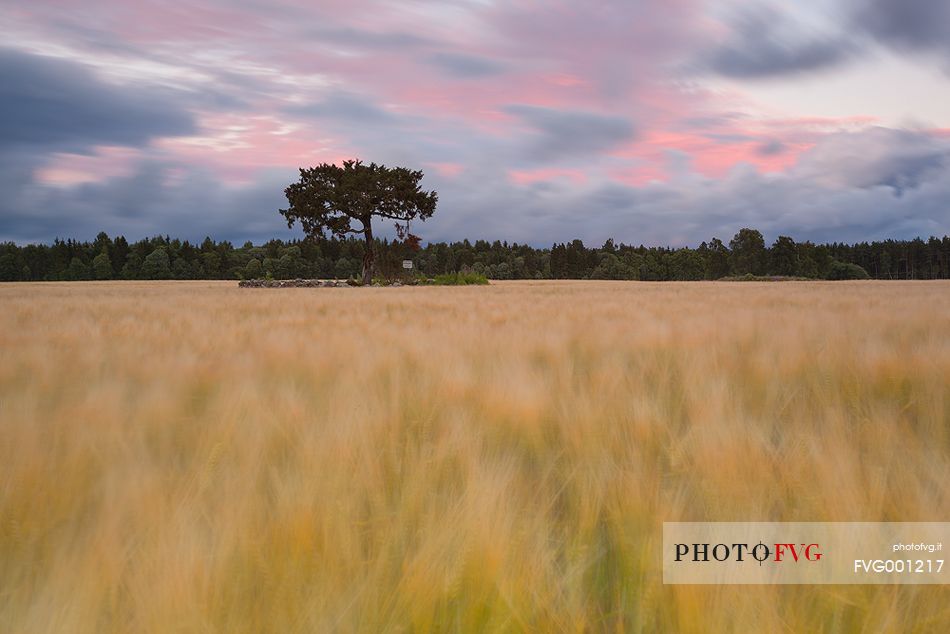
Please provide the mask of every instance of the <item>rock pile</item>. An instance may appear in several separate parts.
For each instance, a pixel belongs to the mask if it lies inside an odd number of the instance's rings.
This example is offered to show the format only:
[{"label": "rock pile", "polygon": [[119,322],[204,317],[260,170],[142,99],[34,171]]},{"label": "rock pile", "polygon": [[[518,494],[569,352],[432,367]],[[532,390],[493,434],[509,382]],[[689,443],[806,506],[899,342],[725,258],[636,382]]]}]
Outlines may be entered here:
[{"label": "rock pile", "polygon": [[[254,279],[252,280],[243,280],[239,281],[238,286],[242,288],[292,288],[296,287],[305,288],[332,288],[352,286],[360,286],[360,284],[354,280],[330,280],[308,279],[275,280],[269,279]],[[388,285],[393,286],[402,286],[403,284],[397,281]],[[373,286],[379,286],[378,282]]]},{"label": "rock pile", "polygon": [[277,280],[265,279],[240,280],[238,286],[242,288],[278,288],[301,287],[344,287],[348,286],[347,281],[337,280],[301,279]]}]

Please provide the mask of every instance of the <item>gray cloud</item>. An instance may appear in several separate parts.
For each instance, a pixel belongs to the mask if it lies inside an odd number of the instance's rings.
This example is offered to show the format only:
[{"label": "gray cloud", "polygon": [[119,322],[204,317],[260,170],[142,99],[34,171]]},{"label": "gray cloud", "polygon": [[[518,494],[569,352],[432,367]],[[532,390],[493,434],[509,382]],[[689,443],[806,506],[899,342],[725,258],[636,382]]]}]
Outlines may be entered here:
[{"label": "gray cloud", "polygon": [[950,179],[931,179],[898,198],[885,188],[831,189],[798,177],[767,177],[738,169],[723,180],[694,176],[687,187],[680,183],[654,183],[640,188],[602,181],[578,188],[552,183],[519,187],[496,177],[477,189],[467,182],[460,181],[440,187],[440,200],[445,208],[421,229],[427,240],[476,239],[500,239],[544,245],[579,237],[589,244],[599,244],[609,237],[631,244],[694,246],[714,236],[727,239],[743,226],[757,227],[771,240],[780,235],[790,235],[799,240],[846,241],[943,235],[950,220]]},{"label": "gray cloud", "polygon": [[803,25],[797,24],[787,15],[767,6],[743,10],[728,26],[730,34],[727,40],[703,50],[696,67],[735,79],[764,79],[822,71],[850,62],[869,50],[868,36],[882,45],[901,51],[934,52],[945,55],[950,63],[950,4],[942,0],[845,0],[844,18],[837,32],[810,33]]},{"label": "gray cloud", "polygon": [[635,129],[632,123],[625,118],[582,111],[565,110],[525,105],[511,105],[504,108],[505,112],[516,116],[534,130],[528,151],[529,158],[542,163],[578,157],[611,149],[635,137]]},{"label": "gray cloud", "polygon": [[939,176],[946,177],[950,161],[950,144],[919,132],[876,127],[861,132],[839,133],[826,137],[814,148],[801,156],[795,172],[801,177],[812,179],[829,187],[852,188],[870,188],[882,186],[890,188],[898,197],[910,189],[918,188],[930,179]]},{"label": "gray cloud", "polygon": [[756,149],[757,153],[762,156],[775,156],[784,153],[786,149],[785,145],[780,141],[776,139],[770,139],[762,142]]},{"label": "gray cloud", "polygon": [[857,51],[856,45],[842,35],[810,34],[801,27],[790,22],[787,17],[770,8],[748,9],[738,16],[730,26],[731,33],[728,40],[704,52],[698,65],[724,76],[739,79],[760,79],[819,71],[839,65],[849,60]]},{"label": "gray cloud", "polygon": [[367,98],[345,92],[336,92],[325,97],[320,101],[311,104],[290,106],[286,109],[287,113],[319,118],[324,118],[353,123],[392,123],[398,118],[391,113],[373,103]]},{"label": "gray cloud", "polygon": [[471,79],[492,76],[505,73],[505,66],[497,62],[483,57],[443,52],[431,55],[425,59],[444,73],[454,78]]},{"label": "gray cloud", "polygon": [[[576,237],[598,244],[606,238],[649,244],[694,244],[715,234],[726,239],[742,225],[758,226],[767,236],[785,233],[800,239],[851,240],[945,233],[950,223],[950,172],[945,143],[923,134],[892,130],[831,137],[803,156],[796,169],[766,176],[740,165],[724,178],[709,179],[693,171],[689,153],[669,153],[672,182],[633,186],[610,180],[644,163],[603,154],[633,139],[652,122],[662,127],[664,101],[649,90],[682,79],[674,73],[683,57],[692,55],[703,12],[694,4],[651,1],[562,6],[560,11],[538,11],[534,5],[495,3],[478,10],[490,37],[463,29],[458,38],[492,58],[451,54],[451,45],[396,30],[364,31],[363,8],[315,20],[307,4],[275,15],[268,3],[250,3],[267,18],[204,32],[226,34],[220,41],[172,38],[159,42],[97,31],[45,38],[70,50],[102,52],[89,60],[122,58],[191,70],[186,79],[170,78],[177,90],[135,89],[109,85],[76,63],[0,51],[0,167],[0,239],[48,240],[57,235],[91,239],[101,229],[134,237],[162,233],[198,239],[206,234],[237,241],[290,235],[276,209],[284,204],[282,189],[297,176],[292,170],[259,174],[251,186],[229,185],[226,174],[201,169],[201,157],[172,162],[157,148],[127,176],[74,186],[47,186],[33,179],[35,170],[52,151],[83,151],[102,143],[142,146],[158,136],[187,133],[195,127],[188,110],[226,114],[245,107],[269,116],[318,120],[292,133],[329,139],[369,160],[426,169],[426,187],[440,191],[440,210],[418,231],[425,239],[498,238],[543,245]],[[858,44],[831,32],[816,33],[773,13],[738,20],[731,41],[706,51],[705,69],[740,78],[778,77],[830,68],[857,55]],[[415,102],[406,96],[406,82],[432,76],[431,65],[460,80],[505,72],[502,63],[523,64],[543,79],[578,80],[578,85],[547,85],[545,96],[591,111],[515,105],[502,108],[516,120],[486,124],[482,111],[522,100],[521,87],[497,85],[491,93],[474,83],[454,82]],[[868,15],[856,13],[862,31],[893,47],[911,48],[914,37],[935,51],[940,45],[940,2],[865,0]],[[693,94],[670,110],[683,128],[720,141],[757,143],[765,155],[782,149],[769,136],[744,130],[742,112],[720,112],[718,103]],[[508,171],[551,165],[582,167],[588,182],[552,179],[516,184]],[[31,80],[41,87],[41,107],[27,113],[25,91]],[[453,107],[477,94],[479,115],[437,105],[453,99]],[[86,10],[65,16],[69,24],[79,15],[96,29],[109,23]],[[319,73],[334,89],[294,79]],[[910,6],[909,15],[887,17],[902,6]],[[190,54],[195,41],[206,56]],[[311,104],[287,106],[308,96]],[[769,127],[786,140],[788,131]],[[935,24],[919,24],[927,14]]]},{"label": "gray cloud", "polygon": [[[103,229],[110,234],[138,238],[162,234],[169,234],[184,239],[199,240],[207,234],[222,239],[263,241],[270,237],[288,237],[292,234],[276,210],[287,201],[283,197],[283,189],[294,177],[291,170],[263,174],[249,186],[226,186],[212,173],[168,161],[142,160],[131,174],[96,183],[88,183],[67,187],[51,187],[35,182],[19,183],[11,196],[0,198],[0,241],[35,242],[51,240],[54,236],[90,239]],[[185,179],[170,178],[176,172],[181,173],[183,166],[188,169]]]},{"label": "gray cloud", "polygon": [[[428,169],[423,185],[440,193],[440,206],[433,218],[415,229],[425,240],[504,239],[542,246],[578,237],[590,244],[601,244],[607,237],[633,244],[694,245],[713,236],[728,238],[744,225],[759,228],[770,241],[779,235],[792,235],[796,240],[846,241],[943,235],[950,222],[950,143],[916,131],[884,129],[829,136],[803,155],[797,167],[780,174],[759,175],[751,166],[738,166],[723,178],[708,178],[691,171],[669,182],[634,186],[597,178],[583,185],[553,179],[526,185],[513,183],[493,152],[467,168],[464,177],[450,177]],[[33,241],[50,239],[56,235],[90,239],[100,230],[136,237],[166,233],[195,240],[207,235],[238,242],[299,235],[299,231],[289,231],[276,210],[284,204],[282,189],[296,177],[291,169],[262,174],[251,186],[227,186],[211,173],[190,168],[185,179],[168,177],[184,165],[168,162],[142,161],[131,175],[99,183],[60,188],[3,178],[1,184],[8,189],[0,202],[0,240]],[[417,156],[405,155],[399,164],[421,165]],[[384,235],[389,225],[382,224],[379,231]]]},{"label": "gray cloud", "polygon": [[156,89],[108,84],[100,80],[82,65],[63,60],[32,55],[10,50],[0,50],[0,142],[8,152],[15,147],[44,151],[85,152],[92,146],[106,144],[132,146],[143,146],[156,137],[189,135],[195,132],[193,117],[178,105],[173,95]]},{"label": "gray cloud", "polygon": [[943,235],[950,224],[950,143],[919,132],[889,129],[874,129],[829,137],[804,154],[796,167],[780,174],[760,174],[751,166],[739,165],[723,178],[708,178],[692,171],[667,182],[655,182],[641,186],[626,185],[604,179],[581,185],[555,180],[522,186],[509,182],[502,169],[485,164],[468,179],[434,178],[443,209],[423,229],[424,237],[431,240],[468,238],[505,239],[543,245],[580,236],[587,244],[599,244],[609,237],[632,244],[695,245],[714,236],[727,239],[743,226],[757,227],[772,241],[779,235],[790,235],[799,240],[846,241]]},{"label": "gray cloud", "polygon": [[900,48],[913,49],[942,48],[950,52],[950,5],[944,0],[856,0],[853,17],[856,24],[883,42]]},{"label": "gray cloud", "polygon": [[424,37],[409,33],[397,31],[388,31],[376,32],[362,29],[340,26],[336,27],[312,29],[306,31],[307,35],[321,41],[348,48],[356,48],[377,51],[413,49],[434,45],[435,41]]}]

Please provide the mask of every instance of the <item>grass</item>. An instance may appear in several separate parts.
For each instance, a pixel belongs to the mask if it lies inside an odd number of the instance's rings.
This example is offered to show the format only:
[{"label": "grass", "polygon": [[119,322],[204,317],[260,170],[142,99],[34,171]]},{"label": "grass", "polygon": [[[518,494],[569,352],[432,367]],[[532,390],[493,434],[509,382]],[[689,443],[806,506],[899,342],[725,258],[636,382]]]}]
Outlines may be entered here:
[{"label": "grass", "polygon": [[436,275],[431,284],[442,286],[488,285],[490,281],[483,275],[472,272],[456,272]]},{"label": "grass", "polygon": [[254,290],[224,282],[0,284],[0,632],[213,632],[948,631],[950,595],[944,586],[663,586],[659,559],[663,520],[945,521],[950,502],[950,283],[729,283],[501,282],[484,289],[455,288]]}]

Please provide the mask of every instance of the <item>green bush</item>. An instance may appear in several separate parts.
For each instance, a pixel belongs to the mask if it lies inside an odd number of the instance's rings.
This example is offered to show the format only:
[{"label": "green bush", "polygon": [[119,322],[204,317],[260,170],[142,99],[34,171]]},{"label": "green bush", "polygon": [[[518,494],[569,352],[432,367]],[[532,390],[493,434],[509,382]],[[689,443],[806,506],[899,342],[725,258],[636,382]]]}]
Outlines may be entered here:
[{"label": "green bush", "polygon": [[835,259],[831,265],[827,278],[830,280],[860,280],[869,279],[869,275],[865,269],[857,264],[841,262]]},{"label": "green bush", "polygon": [[490,283],[484,275],[472,272],[456,272],[436,275],[431,284],[438,285],[486,285]]}]

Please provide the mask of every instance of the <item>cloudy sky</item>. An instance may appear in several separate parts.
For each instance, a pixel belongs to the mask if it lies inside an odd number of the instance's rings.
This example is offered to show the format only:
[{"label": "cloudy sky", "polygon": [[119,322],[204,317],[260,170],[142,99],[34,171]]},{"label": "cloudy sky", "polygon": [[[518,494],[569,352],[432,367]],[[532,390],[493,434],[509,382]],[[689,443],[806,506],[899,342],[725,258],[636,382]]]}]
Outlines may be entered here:
[{"label": "cloudy sky", "polygon": [[25,243],[63,237],[89,239],[101,230],[135,239],[161,233],[188,239],[262,240],[293,235],[277,211],[298,167],[353,158],[425,170],[424,185],[441,194],[434,218],[412,229],[427,241],[486,238],[545,245],[578,237],[597,245],[609,237],[633,244],[694,245],[715,235],[726,240],[741,226],[758,227],[770,241],[780,234],[823,242],[943,235],[950,231],[950,3],[943,0],[799,0],[792,2],[733,0],[377,0],[37,0],[0,4],[0,239]]}]

